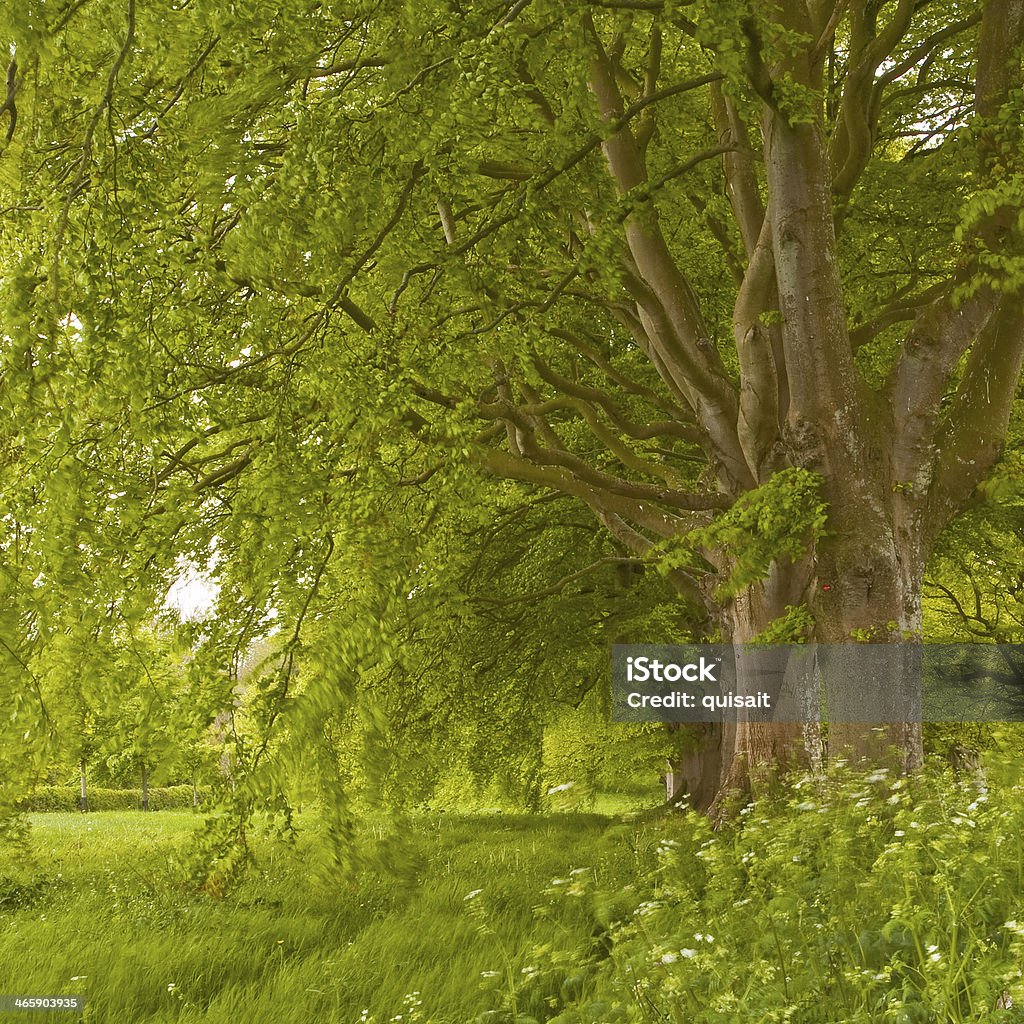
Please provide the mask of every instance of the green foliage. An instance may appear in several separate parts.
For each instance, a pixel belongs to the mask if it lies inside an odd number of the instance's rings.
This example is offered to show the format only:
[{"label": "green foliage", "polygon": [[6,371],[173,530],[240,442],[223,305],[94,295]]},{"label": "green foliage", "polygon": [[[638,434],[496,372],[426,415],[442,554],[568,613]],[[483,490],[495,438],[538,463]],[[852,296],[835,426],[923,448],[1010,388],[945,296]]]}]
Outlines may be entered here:
[{"label": "green foliage", "polygon": [[937,541],[925,578],[924,603],[926,634],[935,641],[1017,643],[1024,641],[1024,581],[1019,554],[1024,539],[1024,404],[1018,400],[1004,456],[976,492],[976,500],[950,526]]},{"label": "green foliage", "polygon": [[767,793],[715,832],[704,817],[675,811],[616,819],[580,813],[537,816],[436,814],[410,816],[406,833],[413,867],[404,879],[372,868],[342,886],[310,880],[309,861],[323,837],[314,831],[283,845],[254,829],[254,870],[227,899],[214,899],[186,883],[177,859],[197,819],[185,813],[38,816],[32,865],[0,865],[0,958],[18,962],[21,982],[36,990],[84,993],[96,1012],[114,1023],[190,1019],[256,1021],[271,1013],[285,1022],[325,1018],[390,1021],[400,1014],[422,1024],[511,1024],[531,1020],[573,1024],[786,1020],[799,1024],[1013,1020],[997,1008],[1024,997],[1020,968],[1024,937],[1021,873],[1024,813],[1019,776],[1019,728],[994,735],[980,765],[958,775],[934,766],[916,779],[837,768]]},{"label": "green foliage", "polygon": [[880,771],[867,775],[833,770],[826,779],[806,779],[795,790],[746,806],[737,821],[716,834],[696,816],[661,838],[658,869],[627,895],[615,892],[584,872],[556,881],[547,892],[549,906],[590,905],[602,937],[601,948],[586,955],[583,947],[537,946],[503,1007],[510,1022],[518,1011],[562,1024],[596,1024],[609,1021],[707,1020],[711,1021],[788,1020],[802,1023],[1000,1020],[999,1007],[1022,996],[1019,961],[1024,939],[1019,888],[1021,807],[1015,766],[1006,754],[991,759],[986,788],[939,773],[912,782]]},{"label": "green foliage", "polygon": [[[71,787],[49,785],[35,788],[30,794],[19,800],[18,805],[23,812],[71,812],[80,810],[80,790]],[[87,793],[89,812],[135,810],[142,806],[142,789],[113,789],[98,787],[89,787]],[[152,787],[147,791],[150,811],[184,809],[193,807],[193,791],[191,786],[179,785],[166,787]],[[199,789],[198,795],[201,805],[210,798],[209,790]]]},{"label": "green foliage", "polygon": [[784,614],[773,621],[749,642],[753,643],[776,644],[798,644],[806,641],[814,625],[813,617],[806,605],[787,606]]},{"label": "green foliage", "polygon": [[[956,294],[959,301],[965,301],[985,288],[1016,294],[1024,290],[1024,258],[1020,254],[1024,245],[1024,170],[1002,176],[993,184],[976,192],[964,206],[961,223],[956,230],[957,241],[971,240],[976,251],[978,270],[970,279],[958,288]],[[999,225],[1000,236],[1010,236],[1012,242],[1005,250],[1000,246],[993,251],[984,239],[991,234],[993,225]]]},{"label": "green foliage", "polygon": [[[265,810],[289,825],[294,807],[316,801],[332,830],[322,859],[340,875],[358,814],[475,797],[537,808],[550,782],[556,736],[567,742],[559,772],[594,777],[601,754],[572,715],[607,676],[607,647],[618,640],[707,636],[710,624],[660,576],[625,556],[691,519],[682,492],[711,495],[718,471],[690,420],[695,401],[644,353],[642,316],[626,231],[661,223],[667,259],[700,312],[699,350],[724,367],[716,410],[741,379],[733,337],[734,274],[745,261],[724,174],[709,88],[673,88],[717,68],[741,118],[753,127],[762,113],[747,65],[794,65],[816,40],[748,0],[686,4],[515,4],[506,12],[448,4],[186,3],[167,9],[104,0],[56,5],[30,0],[0,12],[0,35],[19,64],[17,133],[0,155],[0,464],[0,706],[0,815],[58,765],[125,777],[147,767],[157,779],[222,776],[230,794],[200,854],[226,876],[246,860],[249,819]],[[926,66],[959,107],[974,65],[961,37],[928,55],[919,87],[889,89],[868,132],[879,149],[842,214],[841,277],[854,324],[951,276],[990,210],[1019,202],[1017,95],[989,130],[990,160],[978,179],[971,142],[940,126],[937,150],[914,154],[912,136],[940,120]],[[762,578],[773,561],[799,558],[825,529],[818,479],[788,468],[705,527],[665,544],[661,566],[719,570],[721,599]],[[607,175],[607,127],[588,79],[603,49],[629,109],[643,95],[660,99],[630,113],[647,180],[624,190]],[[772,88],[791,122],[845,118],[832,81],[814,90],[783,69]],[[549,450],[524,483],[497,482],[484,471],[515,435]],[[639,486],[618,535],[598,531],[583,491],[615,475],[614,508]],[[215,594],[208,612],[185,624],[166,608],[167,591],[184,577],[204,577]],[[857,354],[863,379],[881,388],[900,346],[900,318]],[[964,5],[918,4],[913,29],[881,67],[897,65]],[[765,640],[798,636],[805,625],[798,609],[765,630]],[[524,412],[502,425],[506,388]],[[764,189],[761,158],[753,160],[753,195]],[[549,499],[568,480],[575,503]],[[843,18],[833,68],[842,77]],[[786,327],[770,308],[760,326]]]},{"label": "green foliage", "polygon": [[709,525],[663,545],[667,552],[658,565],[664,571],[691,564],[693,553],[702,550],[718,554],[728,569],[725,576],[718,585],[717,592],[720,597],[733,596],[767,575],[772,562],[784,559],[794,561],[808,552],[818,538],[824,535],[827,521],[827,507],[820,497],[821,477],[807,469],[790,468],[777,472],[764,484],[740,497],[732,507]]},{"label": "green foliage", "polygon": [[555,809],[592,809],[599,792],[618,792],[649,800],[657,792],[659,776],[663,773],[667,756],[672,752],[671,737],[661,724],[630,725],[610,722],[604,700],[592,694],[577,708],[567,709],[555,717],[545,730],[543,745],[543,773],[547,807]]}]

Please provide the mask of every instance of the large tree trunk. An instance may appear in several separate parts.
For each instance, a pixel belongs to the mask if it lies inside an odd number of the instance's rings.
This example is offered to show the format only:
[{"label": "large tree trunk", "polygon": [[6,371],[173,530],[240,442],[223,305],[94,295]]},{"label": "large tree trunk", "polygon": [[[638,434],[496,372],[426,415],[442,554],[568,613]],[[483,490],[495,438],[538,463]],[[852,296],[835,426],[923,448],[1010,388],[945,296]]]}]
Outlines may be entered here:
[{"label": "large tree trunk", "polygon": [[[903,771],[914,771],[922,762],[921,723],[911,720],[920,702],[918,660],[921,620],[922,563],[916,542],[891,524],[905,520],[891,505],[887,515],[877,517],[873,526],[863,517],[837,516],[835,533],[810,560],[773,566],[767,581],[754,585],[723,608],[722,637],[740,646],[758,636],[789,607],[807,603],[813,610],[816,624],[813,640],[821,644],[866,643],[891,645],[891,656],[874,658],[879,667],[874,689],[881,720],[887,710],[896,721],[836,721],[828,726],[828,759],[867,760]],[[821,767],[824,757],[821,728],[815,722],[740,723],[687,726],[689,743],[669,768],[677,791],[685,787],[690,807],[720,817],[732,795],[754,795],[782,771]],[[837,715],[863,690],[865,680],[832,675],[826,699]],[[811,671],[804,680],[807,708],[817,706],[817,675]],[[741,661],[737,677],[738,688],[755,692],[763,683],[745,677]]]},{"label": "large tree trunk", "polygon": [[[873,680],[880,712],[890,708],[893,712],[889,721],[883,713],[875,723],[837,721],[829,728],[829,757],[871,761],[909,772],[920,767],[923,759],[921,724],[913,720],[920,705],[919,647],[922,628],[922,581],[924,565],[921,514],[912,497],[894,494],[885,520],[878,516],[874,528],[838,536],[822,561],[832,577],[828,591],[819,590],[820,638],[834,643],[855,641],[899,645],[876,660],[885,677]],[[833,683],[833,704],[840,707],[845,695],[836,690],[842,680]]]},{"label": "large tree trunk", "polygon": [[[702,811],[717,813],[725,796],[734,791],[750,791],[777,771],[814,763],[813,749],[802,725],[796,722],[762,723],[707,723],[687,728],[688,742],[670,771],[677,777],[676,789],[685,788],[690,806]],[[720,625],[725,642],[742,645],[757,637],[770,623],[784,615],[787,607],[805,603],[810,585],[811,565],[806,559],[794,564],[774,564],[766,580],[753,585],[723,607]],[[763,684],[744,671],[744,660],[740,658],[737,664],[737,689],[754,693]]]}]

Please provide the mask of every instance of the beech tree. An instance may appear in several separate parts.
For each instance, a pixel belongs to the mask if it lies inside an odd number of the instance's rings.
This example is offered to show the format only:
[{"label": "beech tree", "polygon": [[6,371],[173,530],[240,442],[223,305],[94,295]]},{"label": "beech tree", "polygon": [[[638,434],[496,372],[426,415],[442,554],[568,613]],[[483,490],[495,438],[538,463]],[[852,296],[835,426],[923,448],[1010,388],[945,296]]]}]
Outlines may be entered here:
[{"label": "beech tree", "polygon": [[[1021,75],[1023,0],[779,0],[775,3],[645,0],[392,5],[366,2],[137,6],[133,0],[88,0],[61,8],[32,1],[2,14],[0,33],[10,44],[0,185],[3,195],[5,459],[18,480],[6,483],[5,603],[14,626],[7,665],[16,679],[75,599],[133,594],[118,614],[143,614],[184,556],[203,567],[214,552],[224,620],[251,637],[272,605],[291,655],[341,600],[343,578],[363,596],[347,605],[380,624],[407,614],[413,577],[423,598],[445,555],[429,531],[531,489],[579,501],[606,536],[606,553],[545,583],[554,593],[593,572],[661,567],[694,637],[895,641],[921,638],[923,569],[936,540],[999,461],[1024,357],[1024,183]],[[699,729],[681,767],[698,807],[760,767],[806,757],[799,725]],[[834,725],[832,751],[875,754],[895,741],[906,769],[920,761],[920,728],[897,723],[869,739]],[[370,636],[327,647],[315,707],[352,694],[325,663],[356,673]],[[283,661],[279,695],[288,696],[292,657]]]}]

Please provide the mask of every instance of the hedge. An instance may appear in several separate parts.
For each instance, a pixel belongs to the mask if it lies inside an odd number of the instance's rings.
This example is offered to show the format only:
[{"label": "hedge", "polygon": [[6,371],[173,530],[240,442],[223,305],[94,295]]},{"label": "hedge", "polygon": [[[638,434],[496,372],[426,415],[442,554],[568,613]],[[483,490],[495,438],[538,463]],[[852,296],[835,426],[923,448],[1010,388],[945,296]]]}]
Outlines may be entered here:
[{"label": "hedge", "polygon": [[[67,812],[80,810],[80,792],[77,786],[40,786],[19,801],[20,809],[31,812]],[[87,792],[89,812],[115,810],[136,810],[142,807],[142,788],[118,789],[90,787]],[[149,810],[188,809],[193,806],[193,790],[189,784],[164,787],[149,787]],[[209,797],[209,790],[199,788],[200,804]]]}]

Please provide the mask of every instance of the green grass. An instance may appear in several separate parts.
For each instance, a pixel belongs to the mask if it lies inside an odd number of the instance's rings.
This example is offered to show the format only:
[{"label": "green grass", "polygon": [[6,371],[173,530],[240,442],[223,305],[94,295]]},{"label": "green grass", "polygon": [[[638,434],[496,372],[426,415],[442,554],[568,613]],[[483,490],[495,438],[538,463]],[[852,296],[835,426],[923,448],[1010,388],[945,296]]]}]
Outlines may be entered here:
[{"label": "green grass", "polygon": [[267,840],[256,842],[257,866],[227,899],[215,900],[184,883],[173,862],[198,820],[186,812],[32,815],[35,866],[15,873],[21,880],[0,899],[0,993],[86,995],[86,1020],[120,1022],[165,1021],[359,1021],[364,1009],[383,1022],[402,1012],[408,1021],[410,1000],[421,999],[424,1017],[466,1022],[505,1000],[509,983],[532,948],[590,943],[595,921],[586,908],[565,905],[552,915],[534,910],[553,880],[587,866],[600,884],[618,888],[651,867],[654,831],[644,826],[623,828],[615,818],[594,814],[566,814],[548,817],[440,814],[415,820],[407,841],[418,870],[403,879],[366,872],[355,882],[330,885],[309,876],[310,836],[291,851]]},{"label": "green grass", "polygon": [[403,849],[410,869],[394,876],[374,869],[332,884],[312,867],[325,859],[315,826],[292,847],[257,836],[255,866],[226,898],[215,899],[186,880],[177,860],[197,822],[188,812],[34,816],[32,863],[0,865],[0,994],[85,994],[87,1021],[128,1022],[479,1024],[1007,1024],[1024,1021],[1024,796],[1017,752],[992,755],[985,784],[937,767],[909,780],[878,770],[866,776],[844,769],[769,790],[716,833],[703,817],[677,813],[421,814],[410,819]]}]

